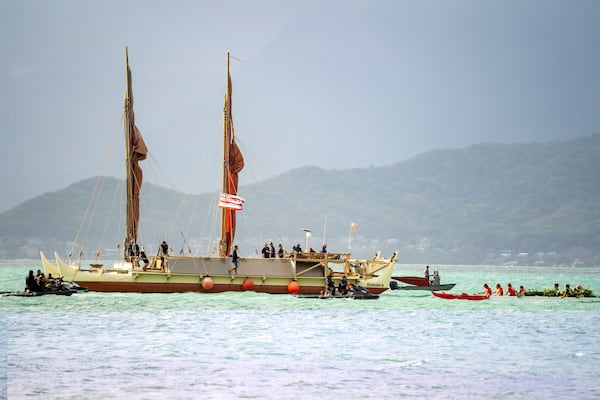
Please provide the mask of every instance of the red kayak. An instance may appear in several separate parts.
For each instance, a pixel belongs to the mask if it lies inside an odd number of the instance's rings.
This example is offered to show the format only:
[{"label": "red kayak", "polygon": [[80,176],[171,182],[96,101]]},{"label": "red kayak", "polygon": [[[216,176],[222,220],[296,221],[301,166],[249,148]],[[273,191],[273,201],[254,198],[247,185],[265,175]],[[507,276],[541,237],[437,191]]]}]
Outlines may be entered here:
[{"label": "red kayak", "polygon": [[462,293],[458,294],[442,292],[438,292],[432,291],[432,294],[437,297],[447,299],[471,300],[484,300],[489,299],[489,295],[476,294],[472,294]]}]

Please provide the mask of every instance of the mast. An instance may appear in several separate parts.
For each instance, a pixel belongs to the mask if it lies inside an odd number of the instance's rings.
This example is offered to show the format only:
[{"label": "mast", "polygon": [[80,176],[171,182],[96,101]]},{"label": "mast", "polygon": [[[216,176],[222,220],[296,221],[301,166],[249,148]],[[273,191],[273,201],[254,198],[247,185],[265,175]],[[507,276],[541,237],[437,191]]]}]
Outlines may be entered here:
[{"label": "mast", "polygon": [[[225,195],[236,195],[238,188],[238,173],[244,168],[244,159],[235,141],[232,113],[232,85],[230,73],[230,54],[228,51],[227,56],[227,86],[224,101],[223,136],[223,150],[222,193]],[[221,215],[221,236],[219,250],[219,255],[224,257],[230,254],[235,236],[236,222],[236,210],[228,207],[223,207]]]},{"label": "mast", "polygon": [[130,133],[131,129],[133,115],[132,104],[132,100],[131,73],[128,61],[128,47],[126,47],[126,88],[124,96],[124,126],[125,148],[126,191],[127,195],[126,204],[126,227],[124,249],[123,249],[125,257],[127,256],[128,245],[134,238],[134,228],[132,204],[133,203],[132,196],[132,172],[130,167],[131,163],[131,137]]},{"label": "mast", "polygon": [[124,96],[124,124],[125,146],[126,182],[127,197],[126,212],[126,225],[124,254],[127,258],[128,245],[136,243],[137,239],[139,219],[139,195],[143,178],[142,170],[138,162],[145,159],[147,154],[147,148],[139,130],[135,124],[135,118],[133,107],[132,76],[128,61],[128,49],[126,46],[126,88]]}]

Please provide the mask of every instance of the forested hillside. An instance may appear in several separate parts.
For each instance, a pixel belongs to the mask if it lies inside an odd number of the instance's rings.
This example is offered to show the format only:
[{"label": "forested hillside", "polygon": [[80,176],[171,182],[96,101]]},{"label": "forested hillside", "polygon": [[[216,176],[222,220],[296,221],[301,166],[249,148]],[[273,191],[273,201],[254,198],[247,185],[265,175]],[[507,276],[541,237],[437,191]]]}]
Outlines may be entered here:
[{"label": "forested hillside", "polygon": [[[390,166],[339,170],[325,170],[315,167],[304,167],[256,184],[242,186],[239,192],[246,200],[246,208],[239,214],[237,239],[245,253],[251,253],[265,240],[281,242],[288,248],[294,243],[306,244],[303,228],[313,230],[309,245],[318,248],[325,239],[331,249],[346,251],[349,244],[354,255],[368,257],[379,248],[386,255],[399,249],[401,262],[436,263],[600,263],[600,135],[596,135],[568,141],[524,144],[482,144],[461,149],[436,150]],[[102,194],[95,205],[89,205],[90,196],[99,181],[94,178],[76,183],[66,188],[34,198],[0,215],[1,256],[9,258],[35,256],[39,250],[64,252],[76,237],[92,250],[117,247],[124,229],[120,190],[121,182],[113,178],[104,179]],[[215,206],[216,194],[188,195],[148,184],[142,190],[142,239],[149,248],[167,237],[175,248],[193,248],[203,254],[208,253],[217,228]],[[96,209],[95,216],[89,227],[80,224],[88,209]],[[360,228],[350,235],[349,224],[356,222]]]}]

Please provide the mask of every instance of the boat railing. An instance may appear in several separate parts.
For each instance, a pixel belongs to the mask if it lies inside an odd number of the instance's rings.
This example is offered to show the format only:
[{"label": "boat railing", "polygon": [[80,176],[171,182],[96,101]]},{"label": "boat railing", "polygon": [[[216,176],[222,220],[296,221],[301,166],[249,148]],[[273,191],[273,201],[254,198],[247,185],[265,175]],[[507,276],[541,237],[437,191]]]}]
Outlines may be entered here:
[{"label": "boat railing", "polygon": [[345,260],[349,258],[351,254],[343,253],[327,253],[305,252],[298,252],[300,253],[295,252],[292,256],[298,259],[317,260],[325,260],[330,261],[341,260]]}]

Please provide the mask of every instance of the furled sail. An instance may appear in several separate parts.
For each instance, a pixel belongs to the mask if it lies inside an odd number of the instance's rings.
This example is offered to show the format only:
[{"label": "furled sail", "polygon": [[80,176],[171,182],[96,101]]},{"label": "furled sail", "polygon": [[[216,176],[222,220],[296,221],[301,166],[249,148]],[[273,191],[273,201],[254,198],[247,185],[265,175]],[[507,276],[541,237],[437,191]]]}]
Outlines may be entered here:
[{"label": "furled sail", "polygon": [[[244,159],[240,150],[235,141],[232,113],[232,85],[230,73],[230,55],[228,52],[227,67],[227,88],[224,101],[224,158],[223,185],[222,189],[223,193],[236,196],[238,188],[238,175],[244,166]],[[235,236],[236,224],[236,212],[235,208],[229,207],[222,207],[221,239],[220,246],[220,256],[229,256]]]},{"label": "furled sail", "polygon": [[128,62],[128,51],[126,47],[126,72],[127,76],[126,89],[124,103],[125,127],[126,159],[127,201],[127,219],[126,244],[133,244],[137,242],[138,227],[139,221],[139,197],[142,184],[143,173],[138,161],[146,159],[147,153],[147,148],[140,131],[135,124],[135,118],[133,108],[133,96],[131,71]]}]

